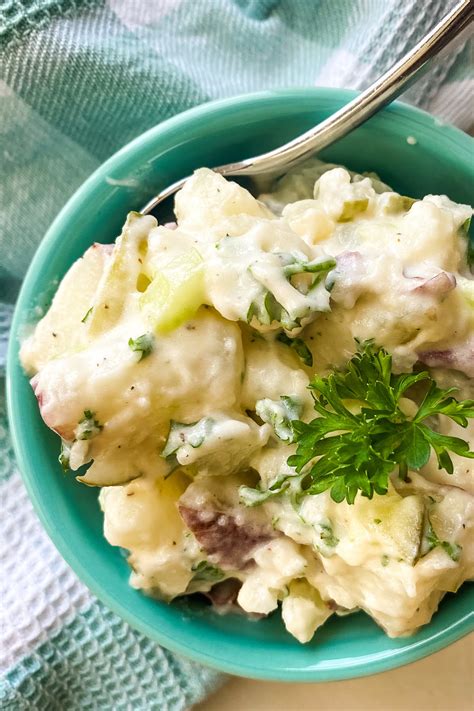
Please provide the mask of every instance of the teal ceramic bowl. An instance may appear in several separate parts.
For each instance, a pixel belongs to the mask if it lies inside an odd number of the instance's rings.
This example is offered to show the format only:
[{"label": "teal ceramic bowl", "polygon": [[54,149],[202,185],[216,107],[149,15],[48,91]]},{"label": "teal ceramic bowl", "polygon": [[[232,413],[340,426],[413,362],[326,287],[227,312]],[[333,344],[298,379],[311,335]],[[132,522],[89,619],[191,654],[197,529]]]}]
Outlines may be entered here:
[{"label": "teal ceramic bowl", "polygon": [[[59,214],[41,244],[27,274],[16,308],[9,351],[8,374],[9,416],[18,463],[31,498],[43,524],[57,548],[78,575],[103,602],[134,627],[170,649],[195,660],[233,674],[264,679],[312,681],[343,679],[375,673],[411,662],[445,647],[474,628],[472,586],[465,585],[456,596],[447,596],[431,623],[411,638],[389,639],[364,613],[330,620],[308,645],[300,645],[285,632],[278,615],[259,621],[247,621],[242,615],[219,616],[205,606],[184,600],[167,605],[148,598],[128,586],[129,569],[119,550],[108,545],[102,535],[102,517],[98,507],[96,490],[79,485],[72,476],[64,476],[57,463],[58,440],[41,421],[34,395],[18,362],[18,340],[34,316],[34,307],[47,305],[57,281],[93,241],[113,242],[128,211],[138,209],[160,189],[198,167],[216,165],[274,148],[325,118],[354,96],[350,91],[311,88],[250,95],[207,104],[162,123],[123,148],[90,177]],[[455,129],[439,123],[431,116],[402,104],[394,104],[323,153],[322,157],[360,171],[373,170],[402,193],[417,196],[432,193],[446,193],[459,202],[469,202],[474,178],[472,139]]]}]

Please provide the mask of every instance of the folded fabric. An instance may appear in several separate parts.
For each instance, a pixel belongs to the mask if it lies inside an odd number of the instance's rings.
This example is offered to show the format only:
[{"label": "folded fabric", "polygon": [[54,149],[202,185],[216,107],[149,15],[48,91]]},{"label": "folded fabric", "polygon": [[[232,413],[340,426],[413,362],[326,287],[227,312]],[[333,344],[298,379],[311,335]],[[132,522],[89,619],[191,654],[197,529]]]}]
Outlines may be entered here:
[{"label": "folded fabric", "polygon": [[[223,680],[223,676],[173,655],[131,628],[92,596],[61,558],[40,526],[17,472],[9,438],[2,379],[12,306],[32,255],[52,219],[84,179],[118,148],[151,126],[187,108],[215,98],[277,87],[319,85],[363,88],[405,52],[455,4],[446,0],[167,0],[0,0],[0,393],[0,488],[3,513],[1,528],[2,566],[1,587],[3,648],[0,663],[3,679],[0,691],[1,708],[46,710],[59,709],[154,709],[178,711],[198,702]],[[472,66],[469,46],[460,44],[407,93],[406,99],[467,130],[471,128]]]}]

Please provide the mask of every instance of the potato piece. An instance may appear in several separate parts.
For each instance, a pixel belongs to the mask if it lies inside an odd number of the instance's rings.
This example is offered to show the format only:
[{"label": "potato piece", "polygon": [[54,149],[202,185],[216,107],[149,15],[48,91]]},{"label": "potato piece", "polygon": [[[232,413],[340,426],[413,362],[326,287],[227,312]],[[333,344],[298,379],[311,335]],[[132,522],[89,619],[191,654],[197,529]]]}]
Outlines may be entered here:
[{"label": "potato piece", "polygon": [[248,565],[257,549],[278,535],[270,525],[263,511],[257,508],[252,509],[240,506],[238,502],[238,488],[242,479],[230,476],[223,480],[210,476],[197,478],[188,488],[179,501],[179,512],[186,525],[193,533],[211,563],[227,570],[242,570]]},{"label": "potato piece", "polygon": [[149,232],[157,225],[156,219],[150,215],[145,216],[135,212],[129,213],[121,234],[116,241],[112,256],[107,269],[103,275],[94,298],[90,304],[91,310],[86,322],[90,335],[95,336],[100,334],[116,325],[126,308],[127,302],[133,301],[133,297],[137,295],[141,282],[140,276],[143,271],[143,263],[147,248],[147,240]]},{"label": "potato piece", "polygon": [[[75,438],[78,425],[88,411],[101,426],[95,436],[86,440],[90,447],[87,460],[116,455],[116,448],[125,444],[129,449],[140,448],[145,440],[153,439],[158,454],[168,431],[170,418],[182,422],[194,422],[214,411],[216,401],[226,410],[235,407],[240,390],[240,377],[243,367],[243,356],[239,329],[237,325],[225,321],[210,309],[203,308],[190,322],[167,335],[161,336],[150,355],[139,362],[128,344],[131,334],[128,322],[119,326],[95,341],[88,350],[49,362],[32,381],[43,421],[69,443]],[[112,483],[121,483],[130,472],[118,470],[118,480]],[[91,470],[90,479],[96,483],[95,475]]]},{"label": "potato piece", "polygon": [[220,175],[206,168],[201,168],[194,173],[181,190],[177,193],[175,201],[175,212],[179,226],[189,230],[207,230],[223,219],[243,213],[263,218],[273,218],[272,214],[264,205],[260,203],[246,190],[236,183],[225,179]]},{"label": "potato piece", "polygon": [[331,616],[332,612],[328,605],[324,603],[318,591],[307,582],[305,579],[292,581],[289,586],[289,594],[283,599],[282,606],[282,618],[288,632],[294,636],[301,643],[306,643],[311,640],[316,630]]},{"label": "potato piece", "polygon": [[186,535],[186,530],[177,510],[176,501],[187,485],[187,479],[177,471],[167,480],[140,479],[127,485],[101,489],[100,501],[104,514],[104,533],[109,543],[128,549],[131,553],[128,559],[133,571],[130,577],[130,583],[133,587],[146,590],[153,594],[168,600],[184,592],[193,576],[192,561],[198,552],[192,542]]},{"label": "potato piece", "polygon": [[314,197],[332,220],[343,222],[350,221],[370,208],[376,194],[370,178],[351,181],[351,174],[343,168],[338,167],[324,173],[315,184],[314,191]]},{"label": "potato piece", "polygon": [[179,498],[186,488],[188,481],[181,473],[175,472],[171,478],[159,480],[139,479],[125,486],[105,487],[101,492],[100,501],[104,514],[104,534],[110,544],[132,550],[136,548],[155,548],[175,540],[185,533],[184,526],[176,505]]},{"label": "potato piece", "polygon": [[113,246],[95,243],[71,267],[61,282],[47,313],[36,326],[34,332],[22,345],[20,356],[24,368],[31,373],[37,372],[51,360],[80,350],[86,346],[90,340],[85,318],[101,278],[111,258]]},{"label": "potato piece", "polygon": [[400,244],[400,251],[404,249],[402,255],[405,259],[405,265],[417,265],[425,261],[441,269],[452,272],[456,272],[460,265],[463,245],[458,237],[452,212],[434,203],[426,196],[424,199],[413,204],[410,210],[405,214],[400,223],[400,230],[402,234],[402,240]]},{"label": "potato piece", "polygon": [[457,276],[457,281],[458,287],[461,293],[463,298],[470,309],[471,317],[471,321],[474,328],[474,279],[469,279],[465,277]]},{"label": "potato piece", "polygon": [[292,580],[303,576],[308,567],[308,558],[302,548],[286,537],[279,537],[272,540],[255,551],[254,556],[256,567],[250,571],[243,583],[238,595],[238,603],[245,611],[260,614],[268,614],[276,609],[279,600],[283,599],[288,591],[287,586]]},{"label": "potato piece", "polygon": [[258,401],[266,397],[277,401],[282,394],[296,397],[305,404],[307,415],[312,411],[312,400],[308,387],[309,379],[293,349],[279,342],[266,340],[249,332],[244,332],[245,370],[242,388],[242,405],[245,409],[254,410]]},{"label": "potato piece", "polygon": [[291,169],[277,180],[271,187],[271,192],[259,194],[259,198],[273,210],[277,214],[281,212],[285,205],[309,199],[313,197],[313,193],[315,182],[320,178],[322,174],[337,167],[335,164],[325,163],[315,158],[311,158],[307,160]]},{"label": "potato piece", "polygon": [[[79,482],[88,486],[106,487],[120,485],[124,485],[148,475],[154,478],[159,477],[165,477],[169,472],[169,468],[163,458],[159,456],[159,436],[151,436],[146,441],[134,446],[130,443],[109,449],[95,457],[91,465],[83,476],[76,477]],[[75,442],[72,447],[72,453],[78,444],[87,444],[82,442]],[[71,469],[75,468],[71,460]]]},{"label": "potato piece", "polygon": [[315,244],[324,240],[330,236],[334,230],[335,224],[318,204],[315,200],[303,200],[287,205],[283,210],[282,217],[286,219],[291,229],[297,234],[310,244]]}]

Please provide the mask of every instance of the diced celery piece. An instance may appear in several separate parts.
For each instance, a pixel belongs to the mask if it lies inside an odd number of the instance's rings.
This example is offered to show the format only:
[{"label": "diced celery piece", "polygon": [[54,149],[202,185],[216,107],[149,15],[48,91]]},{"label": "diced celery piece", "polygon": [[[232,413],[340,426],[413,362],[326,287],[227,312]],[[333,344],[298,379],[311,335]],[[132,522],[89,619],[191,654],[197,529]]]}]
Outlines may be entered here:
[{"label": "diced celery piece", "polygon": [[151,326],[157,333],[166,333],[172,331],[192,317],[204,302],[204,281],[203,260],[199,253],[194,249],[175,258],[156,272],[152,281],[139,300],[140,307]]},{"label": "diced celery piece", "polygon": [[338,219],[339,222],[346,222],[351,220],[358,214],[365,211],[367,209],[369,202],[368,198],[359,198],[361,199],[348,200],[343,203],[343,208],[341,214]]}]

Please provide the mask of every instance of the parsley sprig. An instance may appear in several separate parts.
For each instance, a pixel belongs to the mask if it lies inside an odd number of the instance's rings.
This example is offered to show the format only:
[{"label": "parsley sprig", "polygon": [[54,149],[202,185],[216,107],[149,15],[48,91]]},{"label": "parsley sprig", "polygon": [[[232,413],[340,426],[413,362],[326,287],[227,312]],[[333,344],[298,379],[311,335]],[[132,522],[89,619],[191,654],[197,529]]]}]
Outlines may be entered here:
[{"label": "parsley sprig", "polygon": [[[454,473],[450,451],[469,458],[474,458],[474,454],[464,440],[439,433],[430,426],[435,416],[443,414],[465,428],[474,414],[474,400],[457,401],[452,394],[456,388],[440,389],[428,372],[392,374],[392,357],[382,348],[377,348],[371,341],[363,345],[350,361],[344,370],[335,372],[324,378],[316,377],[309,383],[314,399],[314,408],[319,416],[308,423],[297,420],[292,422],[297,451],[288,458],[288,464],[305,475],[301,482],[302,494],[317,494],[329,489],[333,501],[353,503],[358,492],[371,499],[375,493],[383,495],[388,491],[389,476],[398,468],[399,477],[406,479],[408,469],[418,470],[426,464],[433,449],[437,458],[439,468]],[[416,412],[409,415],[403,399],[407,389],[422,381],[426,381],[426,392]]]}]

